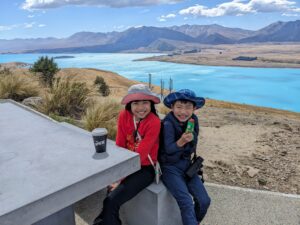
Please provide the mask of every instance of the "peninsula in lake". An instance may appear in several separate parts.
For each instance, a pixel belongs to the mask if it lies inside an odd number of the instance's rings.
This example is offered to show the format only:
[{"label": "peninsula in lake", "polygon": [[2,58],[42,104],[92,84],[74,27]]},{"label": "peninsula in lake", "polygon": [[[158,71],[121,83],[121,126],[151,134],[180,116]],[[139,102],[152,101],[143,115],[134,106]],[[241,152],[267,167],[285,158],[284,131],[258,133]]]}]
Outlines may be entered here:
[{"label": "peninsula in lake", "polygon": [[58,56],[52,57],[55,59],[62,59],[75,58],[74,56],[62,55],[63,56]]},{"label": "peninsula in lake", "polygon": [[169,54],[141,59],[139,60],[152,61],[158,61],[178,63],[202,65],[219,66],[229,66],[271,68],[300,68],[300,43],[275,43],[261,44],[256,43],[256,44],[215,45],[203,46],[195,51],[192,52],[188,51],[182,51]]}]

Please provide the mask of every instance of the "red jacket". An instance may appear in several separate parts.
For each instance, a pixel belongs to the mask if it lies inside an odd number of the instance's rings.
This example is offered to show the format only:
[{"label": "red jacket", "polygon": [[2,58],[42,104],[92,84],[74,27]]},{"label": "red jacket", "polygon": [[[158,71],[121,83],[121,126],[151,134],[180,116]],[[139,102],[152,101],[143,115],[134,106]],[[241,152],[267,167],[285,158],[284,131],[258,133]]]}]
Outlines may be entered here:
[{"label": "red jacket", "polygon": [[151,112],[139,123],[138,131],[142,139],[139,143],[135,143],[133,133],[134,135],[135,128],[133,118],[133,114],[126,110],[122,110],[119,115],[118,121],[118,125],[116,141],[116,145],[130,150],[139,153],[140,157],[141,164],[142,166],[147,165],[152,165],[148,158],[148,153],[155,164],[157,161],[157,157],[159,145],[160,120],[156,115]]}]

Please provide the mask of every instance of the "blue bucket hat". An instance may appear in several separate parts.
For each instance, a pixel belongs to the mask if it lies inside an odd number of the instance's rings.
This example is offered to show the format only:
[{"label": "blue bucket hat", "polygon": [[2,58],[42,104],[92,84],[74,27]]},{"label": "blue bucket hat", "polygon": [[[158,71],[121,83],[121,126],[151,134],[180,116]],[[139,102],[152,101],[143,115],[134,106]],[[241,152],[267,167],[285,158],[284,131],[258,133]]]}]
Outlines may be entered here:
[{"label": "blue bucket hat", "polygon": [[165,97],[164,102],[165,106],[169,108],[171,108],[172,104],[176,101],[179,100],[183,100],[190,101],[194,103],[195,103],[196,110],[197,109],[201,108],[205,103],[205,99],[202,97],[197,97],[195,93],[191,90],[187,89],[181,89],[181,90],[174,92],[171,93]]}]

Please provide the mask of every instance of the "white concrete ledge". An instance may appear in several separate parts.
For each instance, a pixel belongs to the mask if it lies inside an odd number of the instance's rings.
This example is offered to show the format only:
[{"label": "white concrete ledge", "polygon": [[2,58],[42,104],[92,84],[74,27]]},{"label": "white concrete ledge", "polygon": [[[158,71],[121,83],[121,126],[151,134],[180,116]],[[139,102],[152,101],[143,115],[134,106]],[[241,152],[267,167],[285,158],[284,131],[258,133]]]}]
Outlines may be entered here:
[{"label": "white concrete ledge", "polygon": [[[63,209],[105,187],[113,182],[122,178],[140,169],[140,158],[137,154],[118,147],[111,141],[107,141],[107,153],[96,154],[91,134],[74,126],[59,123],[27,107],[11,101],[0,101],[0,225],[30,225]],[[61,225],[60,222],[52,225]]]}]

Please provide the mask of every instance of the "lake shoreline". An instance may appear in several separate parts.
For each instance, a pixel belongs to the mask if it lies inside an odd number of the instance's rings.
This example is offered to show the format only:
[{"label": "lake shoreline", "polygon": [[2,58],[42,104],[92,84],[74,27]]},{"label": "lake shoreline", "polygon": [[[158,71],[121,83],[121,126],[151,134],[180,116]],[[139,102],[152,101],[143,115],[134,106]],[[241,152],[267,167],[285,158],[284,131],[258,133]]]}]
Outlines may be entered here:
[{"label": "lake shoreline", "polygon": [[288,69],[300,69],[300,64],[298,65],[288,65],[283,66],[276,64],[264,65],[266,64],[261,65],[255,64],[257,65],[250,65],[252,64],[246,65],[240,65],[228,63],[218,63],[198,62],[192,62],[188,60],[178,61],[177,59],[173,58],[167,59],[169,58],[164,58],[161,56],[154,56],[156,57],[152,57],[135,60],[136,61],[151,61],[164,62],[180,64],[196,65],[203,66],[208,66],[227,67],[233,67],[252,68],[261,68]]},{"label": "lake shoreline", "polygon": [[152,61],[171,62],[185,64],[209,66],[219,66],[259,68],[287,68],[300,69],[300,43],[287,43],[283,44],[275,43],[269,43],[267,44],[236,44],[232,45],[228,44],[218,45],[207,45],[201,46],[192,53],[180,52],[174,52],[167,55],[157,56],[140,59],[146,61]]}]

